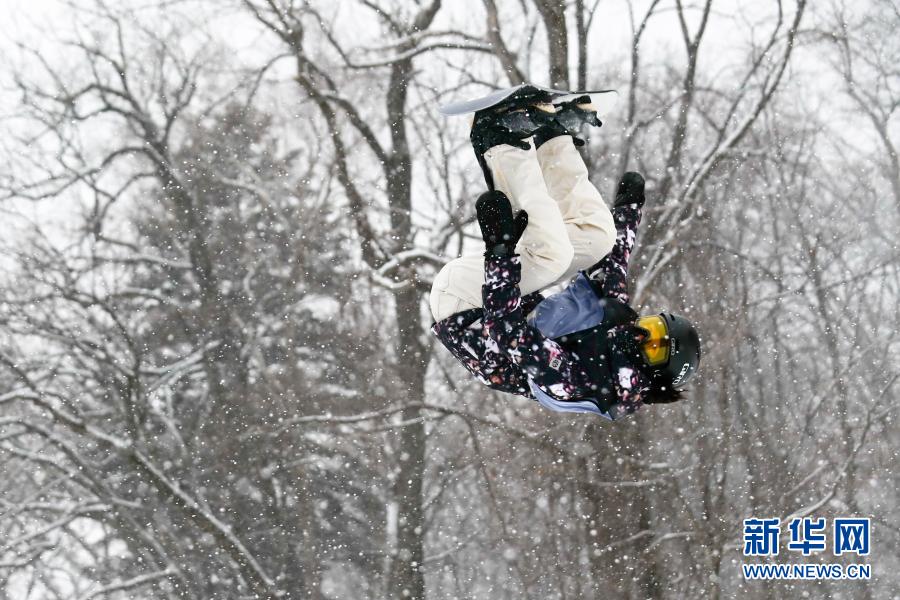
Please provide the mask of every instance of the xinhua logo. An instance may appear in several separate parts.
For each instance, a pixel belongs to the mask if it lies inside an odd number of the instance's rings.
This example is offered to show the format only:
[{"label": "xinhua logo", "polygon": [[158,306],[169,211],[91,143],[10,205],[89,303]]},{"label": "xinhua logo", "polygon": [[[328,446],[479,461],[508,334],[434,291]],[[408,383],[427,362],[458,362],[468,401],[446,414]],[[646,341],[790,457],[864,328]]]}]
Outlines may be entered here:
[{"label": "xinhua logo", "polygon": [[[830,529],[826,518],[797,517],[786,522],[788,538],[785,549],[804,557],[826,553],[830,540],[831,556],[851,555],[862,557],[870,555],[871,541],[870,518],[835,518]],[[742,568],[745,579],[808,579],[812,580],[831,579],[870,579],[872,565],[847,563],[779,563],[767,562],[760,564],[743,564]],[[778,557],[781,547],[782,520],[777,518],[751,518],[743,520],[743,556],[748,557]]]}]

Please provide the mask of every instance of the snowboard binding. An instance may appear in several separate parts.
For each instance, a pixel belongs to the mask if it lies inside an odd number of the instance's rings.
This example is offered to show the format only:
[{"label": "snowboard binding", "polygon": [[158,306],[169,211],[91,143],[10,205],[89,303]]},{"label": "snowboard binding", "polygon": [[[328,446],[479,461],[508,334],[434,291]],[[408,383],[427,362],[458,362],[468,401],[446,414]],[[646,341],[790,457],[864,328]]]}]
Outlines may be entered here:
[{"label": "snowboard binding", "polygon": [[493,179],[483,154],[491,148],[500,145],[508,145],[526,150],[531,147],[529,140],[537,131],[552,125],[556,115],[554,106],[543,96],[517,97],[508,102],[486,108],[475,113],[470,134],[470,141],[489,188],[493,190]]},{"label": "snowboard binding", "polygon": [[555,114],[552,122],[538,129],[534,134],[535,146],[539,147],[551,139],[561,136],[567,135],[571,137],[575,145],[579,147],[585,145],[585,140],[578,136],[585,125],[601,127],[602,123],[597,114],[597,109],[591,102],[590,96],[585,95],[572,100],[564,101],[558,101],[554,103]]},{"label": "snowboard binding", "polygon": [[470,138],[477,159],[489,188],[493,189],[493,182],[483,154],[492,147],[503,144],[525,149],[530,148],[529,138],[533,136],[535,145],[539,146],[552,138],[569,134],[577,146],[582,146],[586,142],[577,136],[585,125],[600,127],[602,123],[599,118],[591,94],[613,97],[615,90],[582,91],[574,92],[523,84],[515,87],[497,91],[481,98],[442,106],[439,111],[448,116],[474,113]]},{"label": "snowboard binding", "polygon": [[575,132],[579,131],[586,125],[593,126],[598,128],[602,126],[602,122],[599,118],[596,107],[592,102],[590,96],[585,95],[569,101],[563,101],[555,104],[556,110],[556,115],[555,120],[566,132],[575,137]]},{"label": "snowboard binding", "polygon": [[501,144],[507,144],[525,149],[530,147],[526,139],[531,137],[536,131],[553,123],[556,113],[552,104],[543,102],[518,100],[514,103],[493,107],[477,112],[474,117],[470,134],[470,139],[477,154],[482,154],[492,147]]}]

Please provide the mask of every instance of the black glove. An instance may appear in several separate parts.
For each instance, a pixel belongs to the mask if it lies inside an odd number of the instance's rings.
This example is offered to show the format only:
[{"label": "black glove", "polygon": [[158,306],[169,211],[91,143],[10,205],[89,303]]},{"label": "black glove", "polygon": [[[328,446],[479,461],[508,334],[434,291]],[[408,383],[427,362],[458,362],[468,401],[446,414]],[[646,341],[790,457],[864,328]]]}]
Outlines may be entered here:
[{"label": "black glove", "polygon": [[626,172],[622,177],[619,183],[614,207],[636,204],[640,207],[645,203],[645,180],[638,172]]},{"label": "black glove", "polygon": [[510,202],[506,195],[498,191],[490,191],[481,195],[476,203],[476,211],[479,224],[486,247],[485,256],[509,256],[514,254],[515,247],[527,226],[528,216],[524,210],[519,211],[514,218]]}]

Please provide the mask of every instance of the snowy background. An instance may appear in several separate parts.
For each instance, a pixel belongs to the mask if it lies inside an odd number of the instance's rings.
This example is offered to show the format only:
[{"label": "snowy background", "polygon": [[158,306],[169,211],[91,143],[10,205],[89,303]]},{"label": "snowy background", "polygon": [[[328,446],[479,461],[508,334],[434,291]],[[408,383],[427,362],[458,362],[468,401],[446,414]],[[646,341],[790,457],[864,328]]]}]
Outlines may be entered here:
[{"label": "snowy background", "polygon": [[[454,0],[3,0],[0,50],[0,599],[400,598],[465,599],[895,598],[900,588],[900,488],[897,415],[900,194],[900,10],[893,0]],[[647,176],[649,200],[631,271],[636,304],[646,312],[668,307],[696,320],[705,342],[701,376],[685,403],[653,407],[621,423],[546,412],[533,402],[483,389],[428,334],[427,291],[441,262],[479,246],[472,202],[484,185],[467,141],[467,119],[440,117],[436,106],[523,81],[573,88],[617,88],[621,96],[585,149],[597,185],[608,198],[623,170],[639,170]],[[872,517],[871,582],[744,582],[740,569],[744,517]],[[805,558],[782,549],[781,562],[848,562],[828,555]]]}]

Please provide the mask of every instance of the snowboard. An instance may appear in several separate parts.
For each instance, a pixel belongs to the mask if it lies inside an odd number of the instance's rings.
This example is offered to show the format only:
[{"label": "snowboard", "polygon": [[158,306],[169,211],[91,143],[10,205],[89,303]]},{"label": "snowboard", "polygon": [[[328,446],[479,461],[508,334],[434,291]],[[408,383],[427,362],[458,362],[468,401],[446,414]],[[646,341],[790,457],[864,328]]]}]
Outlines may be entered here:
[{"label": "snowboard", "polygon": [[593,102],[601,114],[614,103],[618,95],[617,91],[612,89],[600,90],[584,90],[580,91],[562,90],[525,83],[512,87],[498,90],[479,98],[446,104],[439,107],[439,112],[446,116],[465,115],[501,105],[512,104],[519,102],[542,102],[549,103],[555,100],[564,99],[569,95],[573,98],[584,95],[590,95]]}]

